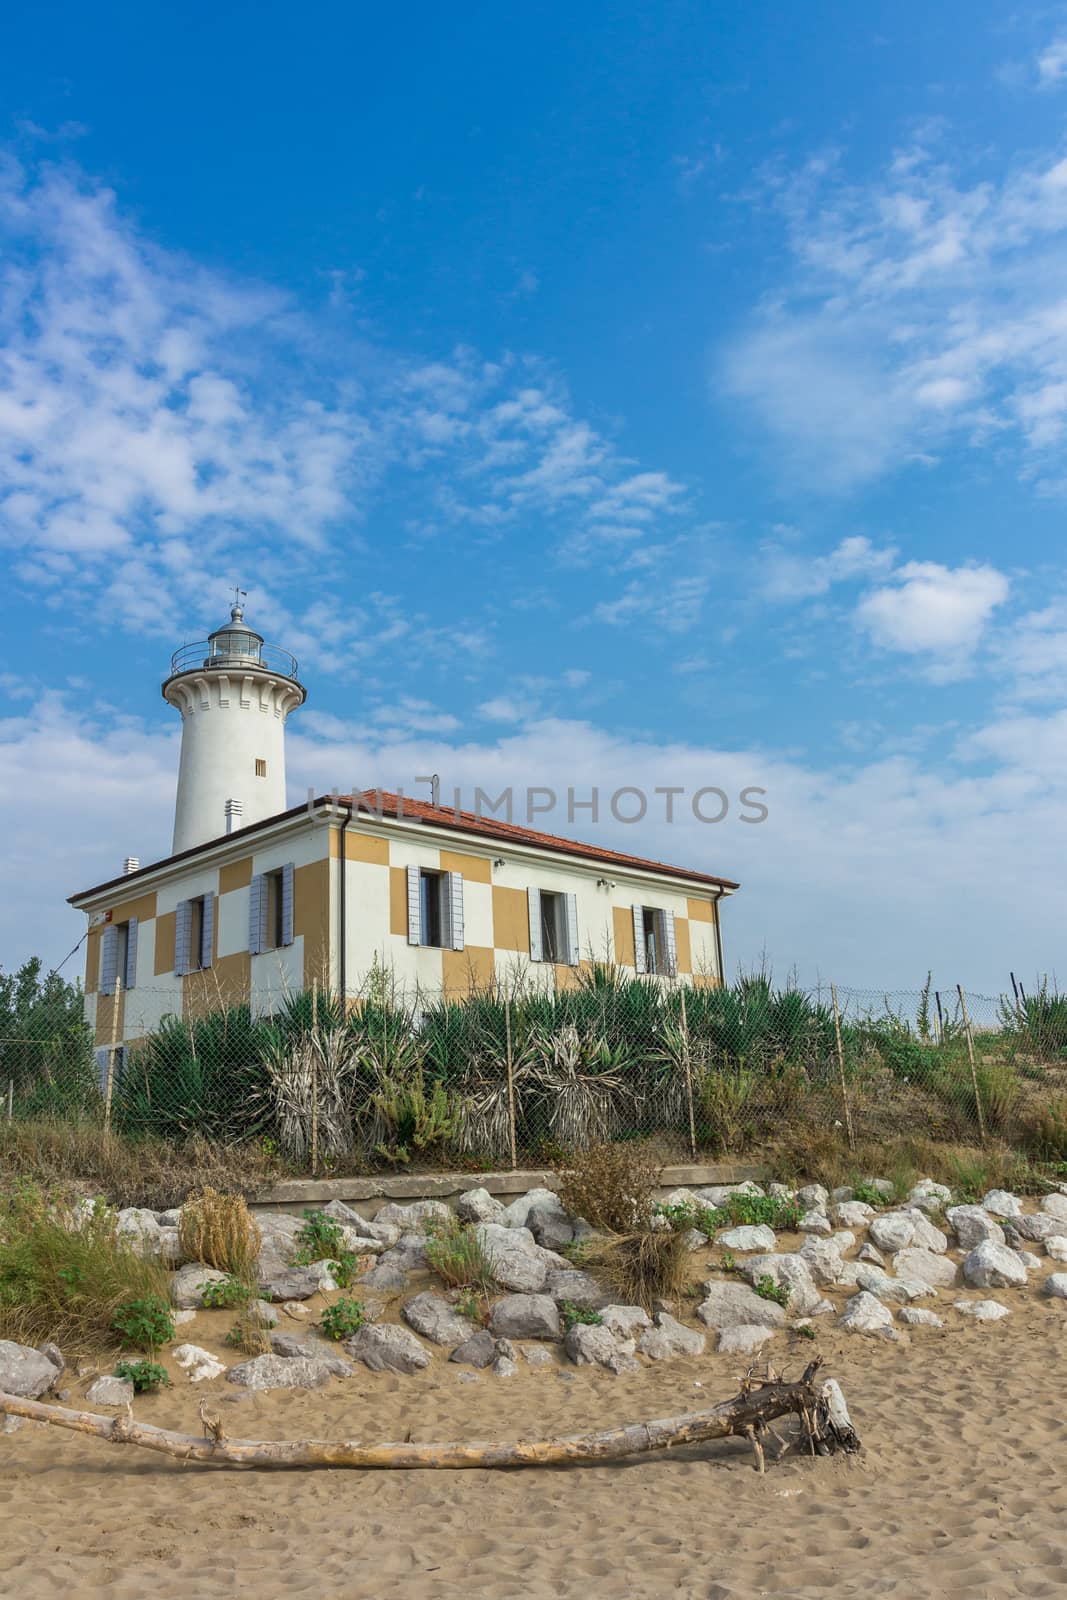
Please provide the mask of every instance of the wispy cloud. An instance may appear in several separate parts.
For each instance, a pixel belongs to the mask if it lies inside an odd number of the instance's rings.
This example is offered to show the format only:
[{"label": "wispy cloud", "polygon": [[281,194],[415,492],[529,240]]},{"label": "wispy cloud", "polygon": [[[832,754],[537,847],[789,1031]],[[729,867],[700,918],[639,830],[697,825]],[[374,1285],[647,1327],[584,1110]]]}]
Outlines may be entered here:
[{"label": "wispy cloud", "polygon": [[952,569],[934,562],[907,562],[893,574],[892,581],[869,592],[858,602],[856,620],[877,646],[924,659],[929,675],[944,682],[968,672],[986,627],[996,610],[1007,600],[1010,587],[1008,577],[988,565]]}]

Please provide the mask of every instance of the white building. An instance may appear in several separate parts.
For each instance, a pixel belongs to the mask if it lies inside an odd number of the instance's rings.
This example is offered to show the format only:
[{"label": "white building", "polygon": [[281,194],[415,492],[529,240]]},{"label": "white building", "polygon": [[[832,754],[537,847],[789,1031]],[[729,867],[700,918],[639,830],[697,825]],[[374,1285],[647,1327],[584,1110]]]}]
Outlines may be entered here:
[{"label": "white building", "polygon": [[723,973],[720,903],[739,886],[729,880],[558,837],[495,819],[384,793],[320,797],[285,810],[284,737],[286,718],[306,698],[293,658],[264,644],[235,607],[230,624],[176,655],[162,693],[184,716],[172,855],[70,897],[90,918],[85,980],[86,1002],[99,1045],[137,1039],[168,1014],[188,1016],[247,999],[257,1012],[277,1005],[284,996],[317,985],[352,1002],[365,993],[370,974],[385,970],[402,990],[455,995],[522,980],[563,987],[597,962],[701,985],[717,984]]}]

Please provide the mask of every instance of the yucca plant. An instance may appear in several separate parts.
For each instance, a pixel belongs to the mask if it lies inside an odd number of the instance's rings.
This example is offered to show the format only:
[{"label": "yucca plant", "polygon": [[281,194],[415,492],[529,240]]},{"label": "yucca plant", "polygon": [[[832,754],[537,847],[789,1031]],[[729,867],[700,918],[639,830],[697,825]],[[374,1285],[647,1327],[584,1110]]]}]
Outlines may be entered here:
[{"label": "yucca plant", "polygon": [[348,1033],[340,1027],[314,1026],[290,1036],[279,1030],[269,1040],[262,1057],[267,1082],[255,1100],[260,1115],[274,1126],[281,1151],[290,1159],[300,1161],[309,1157],[314,1144],[320,1157],[342,1155],[351,1151],[354,1106],[359,1070],[359,1053]]}]

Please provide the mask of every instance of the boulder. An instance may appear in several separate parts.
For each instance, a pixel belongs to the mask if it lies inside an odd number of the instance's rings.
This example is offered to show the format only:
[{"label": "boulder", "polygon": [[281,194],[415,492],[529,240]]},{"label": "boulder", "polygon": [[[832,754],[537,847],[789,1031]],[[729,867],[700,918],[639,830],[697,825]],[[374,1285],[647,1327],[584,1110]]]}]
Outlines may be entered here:
[{"label": "boulder", "polygon": [[542,1368],[555,1366],[555,1358],[552,1352],[542,1345],[522,1346],[522,1353],[525,1360],[528,1365],[535,1368]]},{"label": "boulder", "polygon": [[785,1184],[778,1182],[772,1182],[767,1187],[767,1192],[770,1197],[783,1200],[792,1200],[795,1196],[795,1190]]},{"label": "boulder", "polygon": [[1041,1210],[1045,1213],[1053,1216],[1063,1221],[1067,1221],[1067,1195],[1060,1193],[1051,1193],[1043,1198],[1041,1202]]},{"label": "boulder", "polygon": [[609,1329],[617,1338],[625,1340],[634,1336],[642,1330],[652,1325],[650,1318],[641,1306],[607,1305],[600,1313],[602,1324]]},{"label": "boulder", "polygon": [[452,1215],[450,1207],[440,1200],[427,1199],[404,1205],[388,1202],[376,1212],[373,1220],[375,1224],[398,1224],[402,1232],[409,1231],[422,1232],[421,1225],[431,1218],[447,1223]]},{"label": "boulder", "polygon": [[661,1360],[684,1356],[695,1356],[703,1354],[706,1342],[704,1335],[687,1328],[666,1312],[657,1312],[654,1326],[643,1331],[637,1345],[638,1352],[652,1360]]},{"label": "boulder", "polygon": [[954,1309],[979,1321],[996,1321],[1010,1315],[1009,1308],[995,1301],[987,1299],[985,1300],[961,1300],[953,1303]]},{"label": "boulder", "polygon": [[829,1218],[823,1211],[812,1210],[805,1213],[800,1219],[797,1226],[799,1232],[820,1235],[830,1235],[834,1231]]},{"label": "boulder", "polygon": [[719,1335],[717,1349],[720,1354],[747,1355],[758,1351],[766,1341],[774,1336],[776,1330],[765,1324],[738,1324],[722,1330]]},{"label": "boulder", "polygon": [[824,1285],[831,1285],[837,1282],[843,1263],[841,1253],[832,1239],[812,1236],[806,1240],[799,1253],[806,1262],[816,1283]]},{"label": "boulder", "polygon": [[717,1243],[725,1249],[744,1252],[755,1251],[774,1251],[777,1246],[776,1236],[771,1227],[760,1225],[741,1225],[730,1228],[718,1235]]},{"label": "boulder", "polygon": [[[950,1188],[929,1178],[921,1179],[908,1194],[908,1204],[926,1209],[922,1202],[933,1202],[939,1207],[944,1207],[952,1200],[952,1194]],[[890,1195],[893,1188],[890,1184]]]},{"label": "boulder", "polygon": [[304,1225],[304,1219],[291,1216],[285,1213],[264,1213],[257,1216],[256,1220],[261,1232],[261,1247],[256,1270],[264,1276],[283,1270],[290,1265],[299,1247],[297,1237]]},{"label": "boulder", "polygon": [[526,1224],[538,1245],[557,1252],[574,1240],[574,1227],[569,1215],[557,1204],[554,1208],[540,1202],[529,1210]]},{"label": "boulder", "polygon": [[494,1281],[502,1287],[520,1293],[536,1293],[544,1287],[548,1271],[548,1265],[529,1230],[519,1225],[512,1227],[499,1223],[476,1224],[474,1230],[482,1245],[490,1264]]},{"label": "boulder", "polygon": [[691,1253],[707,1248],[710,1242],[708,1236],[701,1230],[695,1227],[685,1230],[683,1237],[686,1249]]},{"label": "boulder", "polygon": [[708,1328],[722,1330],[743,1326],[761,1325],[770,1328],[783,1328],[786,1323],[785,1309],[774,1301],[767,1301],[746,1284],[711,1280],[704,1285],[705,1298],[696,1310],[696,1317]]},{"label": "boulder", "polygon": [[558,1303],[568,1301],[584,1310],[599,1310],[610,1301],[610,1296],[592,1275],[579,1269],[568,1268],[549,1272],[544,1283],[544,1292],[549,1295]]},{"label": "boulder", "polygon": [[232,1367],[227,1374],[227,1381],[240,1387],[255,1391],[295,1388],[315,1389],[324,1386],[334,1376],[351,1376],[353,1368],[339,1356],[321,1357],[285,1357],[272,1353],[259,1356]]},{"label": "boulder", "polygon": [[376,1265],[360,1277],[359,1282],[361,1288],[365,1286],[387,1293],[405,1289],[407,1285],[407,1273],[404,1267],[394,1262],[384,1264],[380,1259]]},{"label": "boulder", "polygon": [[156,1219],[162,1229],[178,1229],[180,1225],[181,1207],[173,1207],[156,1213]]},{"label": "boulder", "polygon": [[155,1212],[142,1208],[131,1207],[120,1210],[117,1215],[117,1233],[144,1257],[158,1260],[162,1255],[161,1230]]},{"label": "boulder", "polygon": [[493,1196],[483,1186],[466,1191],[458,1199],[455,1206],[456,1214],[461,1221],[468,1223],[491,1222],[502,1222],[505,1208],[501,1202]]},{"label": "boulder", "polygon": [[856,1260],[881,1266],[885,1265],[885,1259],[881,1251],[873,1244],[868,1241],[859,1249]]},{"label": "boulder", "polygon": [[873,1177],[869,1177],[865,1181],[867,1187],[877,1193],[881,1199],[888,1202],[893,1200],[895,1192],[895,1186],[891,1180]]},{"label": "boulder", "polygon": [[1054,1260],[1061,1261],[1067,1261],[1067,1234],[1062,1235],[1053,1235],[1045,1240],[1044,1244],[1047,1255]]},{"label": "boulder", "polygon": [[900,1320],[908,1325],[940,1328],[944,1326],[944,1320],[928,1309],[914,1306],[903,1306],[897,1313]]},{"label": "boulder", "polygon": [[561,1333],[559,1314],[555,1300],[547,1294],[533,1294],[513,1293],[498,1300],[493,1304],[490,1314],[490,1328],[495,1335],[515,1339],[542,1339],[559,1340]]},{"label": "boulder", "polygon": [[934,1224],[921,1209],[913,1208],[908,1212],[914,1226],[912,1245],[938,1254],[944,1254],[948,1249],[949,1242],[947,1234]]},{"label": "boulder", "polygon": [[910,1245],[915,1237],[915,1213],[895,1211],[873,1217],[870,1223],[870,1237],[879,1249],[890,1253],[898,1251]]},{"label": "boulder", "polygon": [[193,1344],[180,1344],[173,1349],[172,1354],[178,1365],[188,1372],[191,1382],[202,1382],[221,1376],[226,1370],[226,1365],[208,1351]]},{"label": "boulder", "polygon": [[834,1230],[830,1237],[830,1242],[834,1244],[838,1251],[842,1256],[856,1245],[856,1236],[852,1230]]},{"label": "boulder", "polygon": [[557,1194],[553,1191],[543,1187],[536,1187],[518,1197],[505,1207],[501,1221],[507,1226],[513,1228],[529,1228],[528,1216],[535,1207],[547,1207],[567,1216]]},{"label": "boulder", "polygon": [[229,1275],[200,1263],[194,1263],[182,1267],[171,1280],[170,1295],[172,1304],[181,1309],[200,1309],[204,1307],[203,1289],[206,1285],[227,1282]]},{"label": "boulder", "polygon": [[497,1347],[502,1342],[486,1329],[482,1329],[472,1334],[453,1350],[449,1358],[451,1362],[475,1367],[481,1369],[490,1366],[499,1353]]},{"label": "boulder", "polygon": [[959,1280],[959,1268],[946,1254],[936,1253],[924,1248],[913,1246],[897,1252],[893,1259],[893,1270],[899,1277],[914,1280],[931,1288],[945,1288],[954,1286]]},{"label": "boulder", "polygon": [[1002,1245],[1006,1242],[1003,1228],[986,1209],[976,1205],[960,1205],[949,1208],[945,1213],[947,1221],[955,1233],[960,1249],[967,1251],[986,1241]]},{"label": "boulder", "polygon": [[131,1381],[111,1375],[105,1375],[97,1378],[87,1389],[85,1397],[88,1404],[118,1407],[124,1407],[132,1403],[135,1391]]},{"label": "boulder", "polygon": [[830,1192],[829,1198],[831,1203],[837,1204],[849,1202],[854,1198],[854,1190],[851,1186],[845,1185],[833,1188]]},{"label": "boulder", "polygon": [[264,1276],[259,1276],[258,1291],[260,1295],[272,1301],[306,1300],[324,1287],[324,1279],[336,1287],[328,1272],[324,1272],[320,1264],[310,1267],[289,1267]]},{"label": "boulder", "polygon": [[37,1399],[54,1385],[60,1377],[60,1371],[49,1356],[31,1347],[0,1338],[0,1391],[20,1398]]},{"label": "boulder", "polygon": [[1027,1281],[1027,1271],[1016,1252],[1008,1247],[985,1241],[969,1252],[964,1260],[962,1268],[965,1282],[972,1287],[988,1288],[993,1287],[1023,1287]]},{"label": "boulder", "polygon": [[456,1345],[471,1337],[476,1331],[474,1323],[459,1313],[452,1304],[438,1294],[428,1290],[416,1296],[404,1304],[400,1314],[415,1332],[439,1345]]},{"label": "boulder", "polygon": [[804,1210],[813,1210],[825,1212],[829,1203],[829,1193],[823,1185],[814,1182],[797,1190],[795,1197],[798,1205]]},{"label": "boulder", "polygon": [[345,1351],[373,1371],[388,1371],[407,1375],[423,1369],[430,1364],[430,1354],[410,1330],[397,1324],[376,1324],[364,1326],[344,1343]]},{"label": "boulder", "polygon": [[992,1189],[982,1197],[981,1205],[986,1211],[995,1216],[1006,1218],[1016,1217],[1022,1214],[1022,1204],[1019,1198],[1010,1192],[999,1189]]},{"label": "boulder", "polygon": [[513,1377],[518,1373],[518,1366],[513,1358],[504,1356],[497,1356],[492,1365],[493,1376],[504,1378]]},{"label": "boulder", "polygon": [[741,1265],[742,1274],[754,1285],[765,1275],[778,1285],[785,1285],[790,1291],[788,1306],[791,1315],[802,1316],[811,1314],[822,1299],[807,1261],[799,1254],[770,1254],[750,1257]]},{"label": "boulder", "polygon": [[1033,1252],[1022,1250],[1017,1250],[1016,1253],[1026,1269],[1028,1273],[1040,1270],[1043,1264],[1042,1259]]},{"label": "boulder", "polygon": [[1061,1298],[1067,1300],[1067,1273],[1053,1273],[1045,1281],[1043,1288],[1044,1293],[1055,1298]]},{"label": "boulder", "polygon": [[1033,1242],[1043,1242],[1047,1238],[1056,1236],[1064,1231],[1062,1220],[1042,1212],[1037,1212],[1032,1214],[1016,1216],[1006,1220],[1004,1226],[1005,1237],[1010,1245],[1015,1245],[1021,1240]]},{"label": "boulder", "polygon": [[865,1228],[874,1213],[873,1208],[864,1202],[850,1201],[832,1207],[833,1220],[840,1226],[847,1228]]},{"label": "boulder", "polygon": [[395,1267],[406,1272],[425,1271],[430,1270],[430,1261],[427,1249],[429,1238],[425,1233],[413,1231],[404,1231],[394,1245],[383,1251],[378,1258],[378,1264]]},{"label": "boulder", "polygon": [[321,1208],[323,1214],[343,1225],[361,1232],[368,1222],[362,1215],[339,1199],[334,1199]]},{"label": "boulder", "polygon": [[862,1291],[847,1301],[843,1314],[838,1318],[838,1326],[850,1332],[875,1332],[891,1326],[893,1321],[893,1313],[877,1298],[869,1292]]},{"label": "boulder", "polygon": [[61,1375],[65,1369],[66,1362],[58,1346],[53,1342],[49,1341],[39,1346],[39,1353],[50,1361]]},{"label": "boulder", "polygon": [[567,1331],[564,1343],[565,1352],[576,1365],[594,1365],[617,1374],[639,1370],[639,1365],[634,1356],[633,1339],[620,1340],[605,1326],[576,1324]]}]

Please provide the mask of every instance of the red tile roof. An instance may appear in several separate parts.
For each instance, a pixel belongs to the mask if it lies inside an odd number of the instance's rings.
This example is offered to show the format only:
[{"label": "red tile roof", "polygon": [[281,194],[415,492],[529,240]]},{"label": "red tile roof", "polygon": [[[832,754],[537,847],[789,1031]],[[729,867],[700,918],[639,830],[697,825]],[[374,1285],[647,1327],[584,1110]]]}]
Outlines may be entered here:
[{"label": "red tile roof", "polygon": [[362,809],[364,814],[420,820],[432,825],[507,843],[522,844],[571,856],[678,877],[731,890],[740,886],[734,881],[542,832],[491,817],[432,804],[385,791],[366,791],[357,796],[347,795],[338,797],[342,802]]}]

